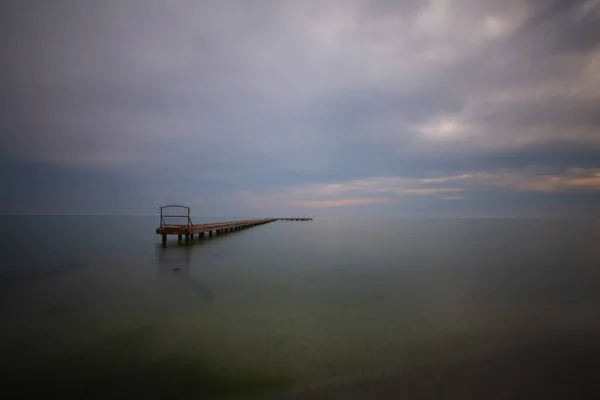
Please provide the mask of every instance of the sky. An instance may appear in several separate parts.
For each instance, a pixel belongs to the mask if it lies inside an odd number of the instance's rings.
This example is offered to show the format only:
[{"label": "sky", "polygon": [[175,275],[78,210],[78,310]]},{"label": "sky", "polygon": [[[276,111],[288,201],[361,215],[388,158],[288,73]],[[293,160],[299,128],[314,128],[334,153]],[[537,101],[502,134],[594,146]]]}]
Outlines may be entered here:
[{"label": "sky", "polygon": [[506,0],[319,0],[267,1],[226,0],[12,0],[0,2],[0,214],[115,214],[156,215],[159,204],[180,203],[192,206],[192,215],[257,217],[297,215],[351,217],[600,216],[600,1]]}]

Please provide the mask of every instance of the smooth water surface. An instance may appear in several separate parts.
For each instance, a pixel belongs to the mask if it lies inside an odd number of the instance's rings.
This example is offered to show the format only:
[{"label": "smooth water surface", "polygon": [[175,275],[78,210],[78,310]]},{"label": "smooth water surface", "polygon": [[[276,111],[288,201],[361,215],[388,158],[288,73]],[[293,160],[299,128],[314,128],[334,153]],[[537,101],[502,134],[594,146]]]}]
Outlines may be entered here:
[{"label": "smooth water surface", "polygon": [[115,396],[205,398],[261,396],[293,399],[440,398],[596,398],[600,397],[597,375],[600,369],[600,221],[579,219],[425,219],[280,221],[182,246],[171,240],[164,249],[154,231],[158,222],[156,217],[0,217],[1,226],[11,227],[0,232],[0,311],[2,318],[0,350],[5,387],[24,395],[36,389],[51,394],[106,398]]}]

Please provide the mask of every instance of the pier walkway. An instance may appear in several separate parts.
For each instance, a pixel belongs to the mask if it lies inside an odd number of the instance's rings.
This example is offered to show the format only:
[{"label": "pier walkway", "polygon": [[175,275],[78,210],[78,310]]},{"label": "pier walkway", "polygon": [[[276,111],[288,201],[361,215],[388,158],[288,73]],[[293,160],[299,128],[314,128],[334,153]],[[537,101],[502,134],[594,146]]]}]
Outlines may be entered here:
[{"label": "pier walkway", "polygon": [[197,234],[199,239],[208,235],[210,238],[213,234],[219,235],[252,227],[280,220],[291,221],[309,221],[313,218],[300,217],[282,218],[270,218],[220,222],[200,224],[193,224],[191,220],[190,211],[190,207],[178,204],[172,204],[160,207],[160,226],[156,229],[156,233],[162,235],[162,244],[166,245],[168,235],[177,235],[179,244],[185,236],[186,243],[194,239],[194,235]]}]

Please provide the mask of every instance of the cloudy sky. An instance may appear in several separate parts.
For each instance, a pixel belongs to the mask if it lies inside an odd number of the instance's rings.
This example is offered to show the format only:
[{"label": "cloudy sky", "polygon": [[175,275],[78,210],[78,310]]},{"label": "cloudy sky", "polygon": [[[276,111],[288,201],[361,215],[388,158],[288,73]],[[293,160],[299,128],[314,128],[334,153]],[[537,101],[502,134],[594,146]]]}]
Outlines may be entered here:
[{"label": "cloudy sky", "polygon": [[213,0],[8,0],[0,5],[0,207],[7,214],[155,214],[158,204],[172,202],[191,204],[194,215],[221,216],[313,215],[318,216],[501,216],[600,215],[600,1],[532,0]]}]

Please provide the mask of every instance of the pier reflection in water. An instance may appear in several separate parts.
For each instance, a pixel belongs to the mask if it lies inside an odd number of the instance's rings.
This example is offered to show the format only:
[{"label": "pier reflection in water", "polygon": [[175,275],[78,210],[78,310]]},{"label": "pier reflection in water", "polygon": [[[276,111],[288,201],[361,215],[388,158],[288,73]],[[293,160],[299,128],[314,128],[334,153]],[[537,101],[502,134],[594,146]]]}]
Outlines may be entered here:
[{"label": "pier reflection in water", "polygon": [[158,278],[164,280],[180,282],[185,289],[192,292],[207,303],[212,303],[214,299],[214,292],[200,279],[195,278],[191,276],[192,261],[192,254],[195,248],[200,246],[185,245],[167,248],[157,243],[156,248],[158,267]]}]

